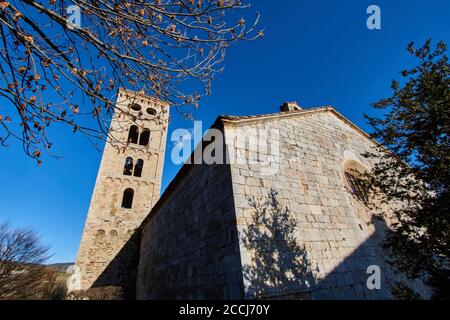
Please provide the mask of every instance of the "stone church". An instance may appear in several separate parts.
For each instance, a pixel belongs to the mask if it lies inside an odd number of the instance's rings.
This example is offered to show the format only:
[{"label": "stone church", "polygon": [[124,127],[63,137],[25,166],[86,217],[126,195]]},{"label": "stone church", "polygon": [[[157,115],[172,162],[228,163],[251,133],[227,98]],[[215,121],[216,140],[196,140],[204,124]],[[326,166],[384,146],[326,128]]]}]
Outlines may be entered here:
[{"label": "stone church", "polygon": [[[393,299],[392,285],[401,278],[386,262],[382,242],[388,222],[374,219],[367,205],[367,194],[356,175],[370,169],[374,162],[361,156],[377,144],[368,135],[330,106],[302,110],[296,103],[285,103],[277,113],[252,116],[219,116],[208,132],[221,133],[224,150],[213,151],[223,160],[212,163],[187,161],[164,192],[160,195],[169,113],[169,105],[137,93],[121,89],[118,94],[117,109],[111,123],[110,136],[105,147],[80,245],[74,274],[71,279],[71,290],[108,286],[120,286],[130,299],[249,299],[258,298],[281,299]],[[212,140],[204,139],[193,153],[207,149]],[[418,283],[406,283],[417,291],[427,291]],[[141,115],[137,123],[129,114]]]}]

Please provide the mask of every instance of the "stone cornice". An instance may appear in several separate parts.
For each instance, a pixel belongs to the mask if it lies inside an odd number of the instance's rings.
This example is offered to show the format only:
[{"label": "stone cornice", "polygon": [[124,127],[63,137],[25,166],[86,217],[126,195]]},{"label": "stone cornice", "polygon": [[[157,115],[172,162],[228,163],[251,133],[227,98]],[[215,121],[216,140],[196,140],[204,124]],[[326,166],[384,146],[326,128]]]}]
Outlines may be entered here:
[{"label": "stone cornice", "polygon": [[160,105],[168,108],[170,107],[170,103],[166,101],[161,100],[154,97],[151,97],[146,95],[142,92],[138,92],[123,88],[119,88],[118,91],[118,95],[120,96],[123,94],[128,97],[129,95],[129,98],[133,98],[133,97],[144,100],[149,103],[154,104]]}]

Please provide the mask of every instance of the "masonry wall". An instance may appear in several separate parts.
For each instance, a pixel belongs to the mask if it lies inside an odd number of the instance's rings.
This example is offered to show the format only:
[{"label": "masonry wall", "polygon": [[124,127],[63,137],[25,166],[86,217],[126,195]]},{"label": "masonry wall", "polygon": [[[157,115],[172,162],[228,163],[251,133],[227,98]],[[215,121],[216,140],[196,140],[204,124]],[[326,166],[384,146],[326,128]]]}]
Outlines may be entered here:
[{"label": "masonry wall", "polygon": [[[123,288],[127,298],[134,298],[139,249],[139,239],[140,235],[137,229],[159,198],[166,141],[166,134],[168,122],[168,106],[145,96],[120,89],[116,104],[117,109],[112,119],[110,130],[110,135],[106,143],[93,192],[76,262],[76,273],[72,276],[70,290],[76,290],[104,286],[119,286]],[[134,143],[127,142],[131,125],[137,125],[141,133],[145,128],[151,130],[149,143],[145,146]],[[134,166],[139,158],[144,161],[141,177],[123,174],[126,157],[132,157]],[[122,200],[124,192],[128,187],[134,191],[132,208],[122,208]],[[138,104],[143,108],[139,111],[134,111],[129,107],[134,103]],[[152,108],[157,112],[157,116],[152,116],[145,112],[147,108]],[[140,112],[140,119],[136,120],[132,116],[138,116]]]},{"label": "masonry wall", "polygon": [[[231,165],[233,189],[239,235],[239,242],[246,298],[260,297],[314,299],[392,299],[389,287],[396,278],[384,260],[385,254],[380,246],[385,228],[384,222],[374,222],[369,211],[352,195],[345,181],[342,165],[346,159],[358,161],[368,168],[372,165],[361,154],[372,149],[372,142],[329,111],[325,112],[312,112],[306,115],[268,120],[226,124],[226,139],[228,143],[234,142],[234,152],[251,158],[252,150],[261,143],[256,138],[257,128],[269,133],[271,129],[280,134],[261,140],[279,144],[280,158],[272,157],[270,149],[256,152],[258,156],[266,156],[264,165],[244,163]],[[378,265],[381,269],[381,290],[369,290],[365,283],[369,276],[366,272],[369,265]],[[276,226],[271,218],[261,219],[261,215],[265,216],[276,215]],[[291,223],[284,223],[282,218],[291,219]],[[252,136],[250,143],[244,139]],[[290,228],[294,223],[296,228]]]},{"label": "masonry wall", "polygon": [[231,185],[231,176],[229,166],[223,165],[193,165],[183,168],[165,192],[163,196],[143,225],[140,260],[137,283],[137,299],[243,299],[243,285],[233,197]]}]

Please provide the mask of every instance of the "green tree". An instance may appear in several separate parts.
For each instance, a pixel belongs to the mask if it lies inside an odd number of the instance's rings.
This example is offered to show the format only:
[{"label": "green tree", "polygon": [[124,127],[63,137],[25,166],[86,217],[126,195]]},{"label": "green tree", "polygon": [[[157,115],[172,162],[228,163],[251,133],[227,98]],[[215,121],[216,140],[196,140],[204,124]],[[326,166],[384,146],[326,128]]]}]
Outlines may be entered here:
[{"label": "green tree", "polygon": [[450,160],[450,87],[449,66],[445,43],[439,42],[435,48],[431,48],[430,38],[421,48],[416,48],[412,42],[408,46],[408,52],[418,59],[417,67],[402,72],[403,81],[392,81],[393,96],[374,103],[372,107],[384,112],[381,118],[366,116],[374,131],[372,136],[391,152],[386,152],[380,147],[383,156],[381,160],[373,169],[373,186],[385,202],[396,201],[402,203],[401,207],[394,210],[395,222],[386,239],[386,245],[391,251],[391,260],[399,269],[414,278],[424,276],[433,290],[433,299],[450,298],[449,202]]}]

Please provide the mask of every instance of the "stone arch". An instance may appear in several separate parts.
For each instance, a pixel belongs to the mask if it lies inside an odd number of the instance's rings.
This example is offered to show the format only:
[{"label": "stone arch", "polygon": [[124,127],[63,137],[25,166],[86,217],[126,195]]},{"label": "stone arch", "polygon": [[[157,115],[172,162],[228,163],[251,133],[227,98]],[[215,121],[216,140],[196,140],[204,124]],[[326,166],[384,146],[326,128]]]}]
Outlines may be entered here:
[{"label": "stone arch", "polygon": [[359,162],[361,162],[359,158],[351,151],[349,150],[345,150],[343,154],[344,161],[349,160],[353,160]]},{"label": "stone arch", "polygon": [[144,164],[144,160],[140,159],[138,159],[134,168],[134,173],[132,174],[136,177],[141,177],[142,175],[143,168]]},{"label": "stone arch", "polygon": [[131,185],[137,188],[139,185],[139,181],[137,180],[133,180],[131,183]]},{"label": "stone arch", "polygon": [[98,243],[102,241],[103,240],[106,233],[104,229],[98,229],[95,234],[94,239],[95,243]]},{"label": "stone arch", "polygon": [[128,143],[132,143],[137,144],[138,142],[139,133],[139,129],[136,125],[132,125],[129,130],[128,139],[127,138]]},{"label": "stone arch", "polygon": [[364,180],[364,175],[368,172],[368,168],[364,166],[361,162],[349,159],[343,161],[342,166],[343,174],[345,183],[347,187],[354,196],[361,202],[367,206],[368,200],[368,194],[363,182]]},{"label": "stone arch", "polygon": [[146,146],[149,144],[150,138],[150,130],[146,128],[145,128],[140,135],[139,140],[139,145]]},{"label": "stone arch", "polygon": [[123,172],[124,175],[131,176],[133,172],[134,162],[132,157],[127,157],[125,160],[125,162]]},{"label": "stone arch", "polygon": [[372,222],[372,215],[368,207],[368,205],[371,200],[369,197],[369,191],[364,183],[365,175],[369,170],[365,165],[358,161],[353,159],[345,159],[342,164],[342,174],[346,190],[351,194],[352,203],[356,210],[357,216],[362,220],[362,224],[358,224],[361,230],[365,230]]},{"label": "stone arch", "polygon": [[134,191],[132,188],[128,188],[126,189],[125,189],[123,194],[121,207],[125,209],[131,209],[133,205]]},{"label": "stone arch", "polygon": [[111,238],[115,238],[119,235],[118,234],[117,230],[111,230],[109,233],[109,234]]}]

